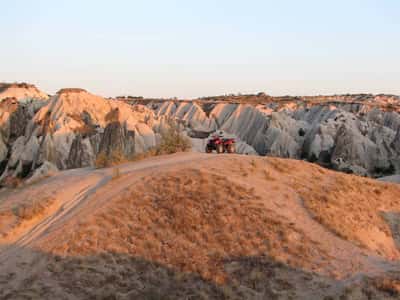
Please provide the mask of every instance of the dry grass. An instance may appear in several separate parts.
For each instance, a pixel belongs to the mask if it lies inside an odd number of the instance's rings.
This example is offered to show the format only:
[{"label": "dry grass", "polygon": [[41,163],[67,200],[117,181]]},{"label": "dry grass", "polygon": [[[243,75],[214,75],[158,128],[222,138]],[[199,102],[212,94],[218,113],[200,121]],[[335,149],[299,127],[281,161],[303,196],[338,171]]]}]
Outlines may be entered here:
[{"label": "dry grass", "polygon": [[96,157],[95,162],[95,167],[98,168],[102,168],[114,166],[128,161],[128,158],[119,150],[117,149],[113,151],[108,155],[104,152],[100,152]]},{"label": "dry grass", "polygon": [[398,280],[386,277],[382,277],[384,278],[377,278],[372,280],[372,284],[379,290],[384,292],[392,296],[400,297],[400,280]]},{"label": "dry grass", "polygon": [[60,89],[57,93],[59,95],[67,93],[75,93],[88,92],[84,89],[80,88],[62,88],[64,89]]},{"label": "dry grass", "polygon": [[19,187],[23,184],[23,180],[21,178],[17,177],[12,177],[11,176],[4,178],[1,182],[1,186],[3,187],[12,188],[14,189]]},{"label": "dry grass", "polygon": [[284,173],[282,174],[289,173],[295,168],[294,164],[291,164],[291,161],[283,159],[276,158],[272,158],[268,160],[268,165],[270,166],[274,169],[279,173]]},{"label": "dry grass", "polygon": [[11,234],[21,225],[25,222],[30,221],[34,219],[39,219],[47,214],[47,213],[56,202],[56,198],[47,196],[39,199],[25,199],[23,202],[15,204],[9,208],[3,208],[0,212],[0,236],[6,237]]},{"label": "dry grass", "polygon": [[[94,255],[100,252],[111,252],[124,253],[162,264],[180,272],[199,274],[203,278],[219,283],[225,282],[224,260],[234,257],[268,255],[285,262],[289,257],[293,264],[301,265],[308,264],[306,257],[310,253],[307,247],[311,246],[306,237],[257,201],[258,197],[252,190],[228,181],[223,177],[196,170],[186,170],[178,174],[161,174],[155,177],[144,178],[129,194],[123,195],[83,222],[73,230],[73,235],[66,233],[59,245],[52,249],[58,255]],[[289,236],[291,233],[302,237],[295,243]]]},{"label": "dry grass", "polygon": [[269,170],[265,169],[263,171],[264,179],[268,181],[274,181],[276,180],[275,177],[274,178],[272,174]]},{"label": "dry grass", "polygon": [[[41,298],[62,298],[181,299],[398,299],[398,278],[390,272],[381,277],[347,281],[336,281],[336,271],[351,260],[361,262],[361,254],[346,261],[341,256],[327,250],[333,242],[342,242],[328,232],[327,239],[320,239],[314,228],[329,229],[346,239],[387,255],[391,252],[378,239],[379,250],[365,236],[380,237],[379,232],[390,238],[390,229],[380,215],[380,210],[391,211],[398,207],[399,187],[366,179],[325,170],[314,165],[298,161],[264,158],[222,156],[214,159],[192,162],[184,166],[172,166],[134,175],[131,183],[128,174],[119,181],[111,182],[104,189],[116,187],[125,182],[124,190],[102,202],[95,202],[95,196],[78,212],[79,218],[68,219],[62,228],[57,228],[34,245],[49,257],[38,259],[38,268],[25,277],[24,284],[17,285],[5,274],[0,274],[0,298],[16,298],[20,295]],[[299,201],[300,196],[308,210],[324,227],[314,222]],[[347,275],[360,275],[366,270],[356,266]],[[352,245],[346,253],[364,253]],[[112,178],[121,177],[117,167],[113,169]],[[10,214],[0,213],[0,222]],[[303,221],[314,224],[302,226]]]},{"label": "dry grass", "polygon": [[309,209],[316,220],[327,227],[341,237],[347,240],[352,241],[361,246],[372,250],[381,255],[392,257],[400,257],[400,253],[396,248],[393,242],[393,233],[388,224],[382,216],[383,211],[396,212],[400,211],[400,188],[398,185],[379,182],[371,179],[324,170],[316,166],[310,166],[308,173],[301,176],[291,173],[294,183],[292,187],[302,198],[305,206]]},{"label": "dry grass", "polygon": [[156,148],[151,148],[146,151],[141,153],[138,153],[132,156],[131,161],[139,161],[148,158],[153,157],[159,155]]},{"label": "dry grass", "polygon": [[32,219],[37,216],[43,214],[48,207],[54,203],[55,199],[56,198],[49,197],[42,199],[38,200],[34,200],[28,203],[24,203],[18,206],[14,207],[13,211],[16,216],[21,220],[28,220]]}]

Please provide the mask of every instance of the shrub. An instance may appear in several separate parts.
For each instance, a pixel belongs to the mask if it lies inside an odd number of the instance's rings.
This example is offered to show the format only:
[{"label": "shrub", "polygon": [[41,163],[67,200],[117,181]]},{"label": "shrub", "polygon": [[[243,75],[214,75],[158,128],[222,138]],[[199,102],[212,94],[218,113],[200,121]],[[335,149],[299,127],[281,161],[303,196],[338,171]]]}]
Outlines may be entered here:
[{"label": "shrub", "polygon": [[191,147],[191,143],[189,139],[185,136],[182,133],[177,125],[173,123],[169,123],[169,128],[165,131],[161,133],[161,141],[160,145],[156,149],[157,155],[166,154],[170,154],[178,152],[183,152],[188,151]]},{"label": "shrub", "polygon": [[22,184],[22,179],[18,177],[7,176],[1,183],[1,187],[2,186],[10,188],[17,188],[21,186]]},{"label": "shrub", "polygon": [[101,152],[96,156],[95,165],[96,168],[101,168],[110,167],[127,161],[128,160],[126,156],[120,150],[116,149],[117,150],[113,150],[109,155],[105,152]]},{"label": "shrub", "polygon": [[116,122],[118,122],[119,118],[119,109],[118,107],[114,109],[112,109],[107,113],[105,117],[105,121],[109,123]]},{"label": "shrub", "polygon": [[135,161],[142,160],[146,158],[156,156],[158,155],[157,148],[154,147],[149,149],[145,152],[135,154],[131,159],[131,161]]},{"label": "shrub", "polygon": [[22,204],[19,206],[14,208],[13,211],[16,216],[23,220],[29,220],[39,215],[44,213],[47,208],[54,203],[56,199],[51,197],[48,197],[43,199],[37,200],[35,200],[29,203]]},{"label": "shrub", "polygon": [[378,278],[373,281],[373,283],[377,289],[386,293],[387,293],[392,296],[396,296],[400,295],[400,282],[397,280],[389,278]]}]

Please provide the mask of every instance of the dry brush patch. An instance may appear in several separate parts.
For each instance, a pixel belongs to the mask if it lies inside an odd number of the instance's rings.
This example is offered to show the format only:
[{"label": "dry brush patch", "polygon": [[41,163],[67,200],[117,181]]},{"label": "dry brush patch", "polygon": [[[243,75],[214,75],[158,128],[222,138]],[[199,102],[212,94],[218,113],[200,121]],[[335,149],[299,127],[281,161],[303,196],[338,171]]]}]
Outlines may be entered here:
[{"label": "dry brush patch", "polygon": [[12,235],[15,230],[24,223],[31,221],[35,219],[39,219],[46,215],[53,207],[56,203],[56,197],[47,196],[39,199],[25,199],[22,203],[18,203],[14,205],[10,208],[6,208],[0,209],[0,236],[5,237]]},{"label": "dry brush patch", "polygon": [[97,212],[68,233],[63,234],[61,243],[50,250],[57,254],[72,256],[82,255],[86,256],[106,252],[124,253],[158,263],[180,272],[198,274],[203,278],[221,284],[228,278],[224,269],[224,260],[234,257],[263,256],[290,263],[291,265],[311,269],[310,248],[314,248],[314,253],[318,251],[318,247],[308,240],[306,236],[257,201],[259,197],[252,190],[229,181],[224,177],[197,170],[185,170],[177,174],[167,173],[145,178],[128,194],[122,195]]},{"label": "dry brush patch", "polygon": [[21,178],[17,177],[7,176],[9,177],[5,177],[1,182],[1,187],[5,187],[9,188],[16,189],[23,185],[23,181]]},{"label": "dry brush patch", "polygon": [[386,293],[392,296],[400,297],[400,282],[399,278],[396,279],[388,277],[380,277],[369,280],[372,285],[377,289]]},{"label": "dry brush patch", "polygon": [[161,142],[156,148],[156,154],[160,155],[163,154],[170,154],[178,152],[183,152],[187,151],[191,149],[191,143],[189,139],[183,134],[178,126],[174,123],[170,122],[167,130],[161,132]]},{"label": "dry brush patch", "polygon": [[107,153],[103,152],[101,152],[97,155],[94,163],[96,168],[103,168],[115,166],[124,163],[128,161],[128,158],[120,150],[116,149],[111,152],[111,153],[107,155]]},{"label": "dry brush patch", "polygon": [[[254,187],[260,183],[272,188],[276,187],[284,193],[298,193],[303,199],[306,206],[320,222],[346,239],[365,244],[365,240],[356,240],[360,236],[359,227],[365,226],[370,213],[376,213],[369,226],[380,228],[375,222],[382,222],[377,211],[378,202],[388,209],[397,205],[392,193],[396,192],[393,186],[353,176],[339,174],[297,161],[281,160],[273,158],[252,158],[229,156],[222,156],[205,165],[204,161],[185,166],[160,170],[135,182],[130,188],[94,209],[88,214],[82,212],[83,217],[68,221],[64,227],[56,230],[35,245],[47,254],[43,278],[35,273],[26,277],[28,284],[7,294],[1,284],[9,279],[0,275],[0,295],[26,295],[32,293],[43,298],[61,291],[83,299],[114,297],[125,299],[237,299],[350,299],[357,297],[364,299],[396,299],[398,295],[398,277],[392,276],[377,278],[363,278],[360,283],[337,281],[328,270],[337,262],[335,258],[324,253],[323,241],[310,240],[305,232],[266,207],[267,197],[273,197],[273,193],[261,197],[260,189]],[[346,196],[369,192],[370,197],[363,202],[352,203]],[[119,178],[118,168],[114,168],[113,178]],[[306,297],[303,291],[312,292],[313,296]],[[243,178],[242,172],[248,172],[247,178]],[[48,282],[53,282],[54,286],[50,288]],[[365,213],[360,219],[353,219]],[[369,188],[363,192],[364,185]],[[16,285],[9,284],[10,289]]]},{"label": "dry brush patch", "polygon": [[296,174],[292,175],[295,182],[292,186],[298,193],[303,200],[305,205],[311,212],[315,219],[344,239],[352,241],[361,246],[372,250],[379,254],[392,258],[400,257],[399,249],[396,249],[395,243],[393,239],[394,234],[391,230],[389,225],[383,217],[383,212],[400,212],[400,186],[393,184],[384,183],[373,180],[352,175],[343,174],[331,171],[325,171],[325,175],[319,171],[319,167],[315,167],[307,174],[300,176]]}]

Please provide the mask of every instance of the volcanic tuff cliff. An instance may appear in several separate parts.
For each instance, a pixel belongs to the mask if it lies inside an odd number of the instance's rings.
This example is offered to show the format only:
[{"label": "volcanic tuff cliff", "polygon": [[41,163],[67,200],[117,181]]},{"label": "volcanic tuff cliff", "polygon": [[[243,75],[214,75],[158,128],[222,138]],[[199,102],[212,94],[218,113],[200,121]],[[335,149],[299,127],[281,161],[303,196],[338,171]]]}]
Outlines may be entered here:
[{"label": "volcanic tuff cliff", "polygon": [[92,166],[99,152],[109,153],[118,148],[128,155],[145,151],[159,143],[161,131],[168,126],[168,120],[176,120],[192,139],[194,150],[203,152],[208,134],[216,130],[221,130],[236,137],[238,153],[266,155],[301,159],[305,159],[337,170],[375,177],[400,173],[400,100],[398,96],[384,95],[352,95],[309,97],[282,97],[274,98],[263,94],[253,95],[207,98],[188,101],[147,100],[138,98],[107,99],[93,95],[82,89],[63,89],[49,99],[34,86],[22,84],[0,86],[0,180],[10,177],[29,177],[39,168],[39,174],[45,174],[47,170],[65,169]]},{"label": "volcanic tuff cliff", "polygon": [[154,109],[156,116],[169,116],[185,123],[195,137],[197,132],[217,130],[221,129],[238,137],[256,150],[258,154],[309,160],[334,169],[370,176],[379,176],[400,172],[400,97],[379,95],[364,97],[336,96],[336,98],[317,98],[268,101],[262,104],[246,103],[235,103],[231,101],[203,100],[188,102],[177,101],[151,102],[146,105]]},{"label": "volcanic tuff cliff", "polygon": [[6,126],[2,126],[2,143],[0,148],[2,157],[2,179],[15,176],[24,177],[31,175],[34,170],[42,166],[49,167],[49,163],[54,168],[63,169],[93,166],[96,155],[100,152],[110,153],[113,149],[123,150],[128,155],[138,152],[142,152],[155,145],[159,137],[155,132],[165,125],[162,119],[154,123],[153,112],[144,106],[139,105],[133,106],[117,101],[107,100],[101,97],[93,95],[81,89],[64,89],[59,92],[32,114],[27,114],[22,118],[18,118],[24,125],[13,131],[14,115],[20,110],[29,112],[36,103],[23,103],[13,100],[12,107],[4,105],[8,100],[1,101],[0,112]]}]

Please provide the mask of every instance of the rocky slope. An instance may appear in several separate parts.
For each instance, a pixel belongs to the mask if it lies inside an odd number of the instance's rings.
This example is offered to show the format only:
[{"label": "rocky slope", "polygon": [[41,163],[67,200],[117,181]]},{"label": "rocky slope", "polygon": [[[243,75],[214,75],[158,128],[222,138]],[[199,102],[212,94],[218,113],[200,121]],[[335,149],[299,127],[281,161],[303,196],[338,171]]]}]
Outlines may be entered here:
[{"label": "rocky slope", "polygon": [[0,191],[0,299],[34,298],[45,299],[261,299],[395,299],[400,298],[400,230],[400,186],[357,176],[331,171],[303,161],[276,158],[219,154],[204,154],[191,152],[153,158],[108,169],[78,169],[61,172],[53,177],[6,194]]},{"label": "rocky slope", "polygon": [[400,98],[396,96],[373,95],[343,96],[291,98],[276,99],[271,97],[243,99],[235,97],[231,98],[200,99],[195,101],[151,101],[146,104],[155,111],[156,116],[169,116],[184,123],[191,131],[192,136],[196,137],[200,133],[222,130],[235,135],[249,146],[249,154],[253,148],[258,154],[300,159],[305,159],[337,170],[354,173],[361,175],[377,177],[396,173],[400,171]]},{"label": "rocky slope", "polygon": [[28,124],[38,110],[46,104],[48,99],[48,95],[38,90],[35,86],[23,83],[21,84],[10,84],[0,83],[0,173],[3,173],[12,152],[11,148],[17,138],[24,135]]},{"label": "rocky slope", "polygon": [[[10,177],[25,177],[31,175],[37,168],[66,169],[93,166],[97,155],[102,152],[108,154],[117,150],[126,156],[145,151],[156,144],[157,136],[152,129],[157,130],[163,126],[162,122],[155,123],[152,111],[143,106],[137,105],[133,107],[119,101],[107,100],[101,97],[93,95],[81,89],[62,89],[33,114],[29,114],[22,116],[18,115],[18,110],[21,104],[17,102],[13,102],[17,109],[9,109],[10,113],[9,122],[10,126],[15,125],[14,119],[24,122],[23,126],[17,126],[18,130],[11,130],[12,139],[7,140],[9,149],[7,155],[3,155],[3,179]],[[8,100],[4,100],[1,104],[6,104]]]},{"label": "rocky slope", "polygon": [[127,157],[156,146],[160,139],[160,132],[167,128],[170,120],[174,120],[191,137],[194,150],[203,152],[210,133],[218,130],[237,139],[237,149],[239,153],[247,154],[276,156],[288,158],[305,159],[333,169],[373,177],[392,175],[400,172],[400,97],[387,95],[352,95],[309,97],[271,97],[264,94],[206,98],[189,101],[148,100],[140,98],[126,98],[108,99],[93,95],[81,89],[63,89],[50,98],[34,86],[26,84],[0,84],[0,181],[14,178],[37,177],[59,170],[92,166],[100,153],[109,154],[117,150]]}]

